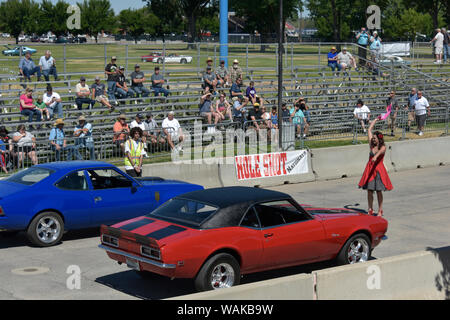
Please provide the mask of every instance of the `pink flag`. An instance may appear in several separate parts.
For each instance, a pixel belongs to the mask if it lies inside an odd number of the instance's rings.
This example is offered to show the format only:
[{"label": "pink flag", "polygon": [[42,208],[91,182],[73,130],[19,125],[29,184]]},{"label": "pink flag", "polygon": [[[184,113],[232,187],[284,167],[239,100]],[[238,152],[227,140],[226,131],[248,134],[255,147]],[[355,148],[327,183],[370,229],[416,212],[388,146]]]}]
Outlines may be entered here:
[{"label": "pink flag", "polygon": [[392,110],[392,104],[389,104],[386,109],[386,113],[384,113],[378,116],[378,119],[381,120],[386,120],[386,119],[390,114]]}]

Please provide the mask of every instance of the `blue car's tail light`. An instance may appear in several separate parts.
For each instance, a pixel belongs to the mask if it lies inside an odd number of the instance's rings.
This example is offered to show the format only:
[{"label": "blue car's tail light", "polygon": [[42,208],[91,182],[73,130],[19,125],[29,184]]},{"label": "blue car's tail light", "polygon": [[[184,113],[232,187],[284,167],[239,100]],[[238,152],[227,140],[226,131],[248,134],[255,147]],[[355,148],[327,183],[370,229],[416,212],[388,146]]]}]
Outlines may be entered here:
[{"label": "blue car's tail light", "polygon": [[3,216],[5,216],[5,214],[3,209],[0,205],[0,217]]}]

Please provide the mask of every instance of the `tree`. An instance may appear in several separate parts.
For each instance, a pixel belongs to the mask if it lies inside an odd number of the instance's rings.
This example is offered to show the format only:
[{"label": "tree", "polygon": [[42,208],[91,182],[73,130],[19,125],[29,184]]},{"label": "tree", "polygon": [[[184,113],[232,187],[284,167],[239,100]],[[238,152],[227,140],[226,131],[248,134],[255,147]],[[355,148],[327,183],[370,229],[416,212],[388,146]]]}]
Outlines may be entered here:
[{"label": "tree", "polygon": [[84,3],[77,3],[81,11],[81,30],[86,33],[90,35],[95,37],[95,41],[98,42],[98,33],[102,31],[112,31],[115,27],[115,16],[109,0],[84,0]]},{"label": "tree", "polygon": [[142,0],[147,3],[147,8],[159,19],[159,23],[155,28],[155,34],[158,36],[162,36],[165,34],[176,32],[181,32],[183,29],[183,13],[179,5],[178,0],[147,0],[149,1]]},{"label": "tree", "polygon": [[57,36],[61,35],[66,34],[67,30],[67,20],[69,16],[67,12],[67,8],[69,7],[69,4],[61,0],[58,1],[55,5],[49,0],[43,0],[40,6],[39,22],[37,31],[40,33],[51,31]]},{"label": "tree", "polygon": [[158,18],[146,8],[139,9],[129,9],[123,10],[119,13],[118,20],[119,27],[121,28],[134,38],[136,43],[139,36],[145,33],[149,33],[151,34],[155,33],[156,27],[160,23]]},{"label": "tree", "polygon": [[38,4],[32,0],[8,0],[0,4],[0,28],[4,31],[10,33],[16,40],[16,44],[18,44],[18,38],[22,32],[30,33],[37,29],[39,14],[39,4]]},{"label": "tree", "polygon": [[[412,7],[416,9],[416,11],[424,13],[429,13],[432,19],[434,29],[440,27],[439,23],[439,19],[440,15],[444,15],[444,11],[449,9],[447,9],[449,5],[448,0],[404,0],[406,7]],[[448,22],[448,16],[447,18],[447,24]]]}]

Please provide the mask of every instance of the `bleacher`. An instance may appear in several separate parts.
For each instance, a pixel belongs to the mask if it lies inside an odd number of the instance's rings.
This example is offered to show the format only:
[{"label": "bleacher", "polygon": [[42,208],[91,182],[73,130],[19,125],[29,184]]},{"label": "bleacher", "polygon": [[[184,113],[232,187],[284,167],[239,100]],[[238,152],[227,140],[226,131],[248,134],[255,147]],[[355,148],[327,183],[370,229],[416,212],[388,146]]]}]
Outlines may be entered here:
[{"label": "bleacher", "polygon": [[[366,70],[350,71],[349,76],[335,75],[325,66],[304,66],[290,69],[286,68],[283,73],[283,98],[290,106],[299,97],[305,97],[311,116],[310,139],[317,140],[344,138],[353,138],[355,131],[355,121],[352,113],[358,99],[362,99],[375,115],[384,112],[389,91],[394,90],[401,106],[406,105],[408,93],[413,86],[423,91],[432,106],[433,112],[431,122],[446,124],[448,131],[448,116],[450,85],[450,65],[435,65],[431,62],[416,65],[395,67],[380,66],[386,77],[377,76]],[[166,84],[171,93],[170,97],[156,97],[119,99],[119,104],[112,113],[98,103],[90,110],[85,104],[80,112],[75,105],[75,87],[81,75],[85,76],[87,85],[93,84],[95,76],[102,76],[104,72],[100,70],[82,73],[59,73],[60,81],[50,81],[54,91],[62,96],[66,134],[72,132],[79,116],[83,114],[93,126],[94,130],[93,134],[99,159],[110,159],[116,156],[112,142],[112,127],[120,113],[126,114],[128,124],[132,121],[137,113],[152,112],[159,126],[170,110],[175,112],[175,117],[185,130],[192,130],[194,122],[202,120],[197,109],[201,93],[202,75],[198,70],[168,70],[165,74]],[[34,88],[33,97],[43,96],[47,82],[24,82],[19,78],[3,77],[0,82],[0,122],[13,134],[19,124],[26,124],[27,119],[19,113],[19,97],[24,91],[25,86]],[[254,81],[257,94],[263,97],[268,110],[277,103],[277,77],[275,68],[244,68],[243,92],[251,79]],[[38,154],[40,162],[51,161],[51,152],[48,146],[48,135],[55,120],[38,123],[29,123],[35,127],[41,125],[40,129],[31,130],[39,142]],[[168,146],[163,146],[152,152],[152,156],[168,156]],[[224,122],[216,129],[225,130],[230,123]],[[146,78],[150,78],[151,71],[145,70]],[[225,91],[228,96],[228,87]]]}]

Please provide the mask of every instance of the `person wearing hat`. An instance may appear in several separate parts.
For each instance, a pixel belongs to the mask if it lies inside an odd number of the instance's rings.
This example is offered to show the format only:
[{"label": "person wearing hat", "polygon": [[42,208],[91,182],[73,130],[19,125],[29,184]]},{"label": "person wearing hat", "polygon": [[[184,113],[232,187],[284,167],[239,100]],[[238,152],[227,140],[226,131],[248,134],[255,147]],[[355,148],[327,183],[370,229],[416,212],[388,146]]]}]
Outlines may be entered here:
[{"label": "person wearing hat", "polygon": [[151,87],[155,94],[155,96],[160,96],[158,95],[162,94],[166,97],[170,94],[169,90],[163,87],[163,84],[165,84],[165,80],[162,74],[160,74],[160,70],[159,66],[154,67],[154,72],[151,77],[151,81],[152,85]]},{"label": "person wearing hat", "polygon": [[146,128],[144,120],[144,115],[141,113],[137,113],[134,121],[132,121],[130,125],[130,129],[132,129],[136,127],[139,127],[142,131],[143,132],[142,136],[142,140],[146,145],[147,135]]},{"label": "person wearing hat", "polygon": [[126,121],[126,115],[124,114],[120,114],[117,120],[113,126],[113,134],[114,132],[113,141],[114,145],[122,150],[122,153],[124,150],[124,144],[128,137],[130,130],[130,129]]},{"label": "person wearing hat", "polygon": [[360,68],[366,64],[367,52],[367,48],[366,50],[369,40],[369,35],[365,27],[362,27],[360,32],[356,35],[356,38],[358,46],[358,52],[359,60],[358,64]]},{"label": "person wearing hat", "polygon": [[213,59],[210,57],[208,57],[206,61],[207,65],[206,68],[209,67],[211,67],[212,70],[213,66]]},{"label": "person wearing hat", "polygon": [[95,155],[95,151],[94,142],[92,134],[93,129],[91,124],[87,122],[85,116],[81,115],[78,119],[78,125],[74,129],[73,135],[76,137],[75,141],[75,145],[79,147],[83,147],[88,149],[90,156],[90,160],[94,160],[96,159]]},{"label": "person wearing hat", "polygon": [[290,122],[294,124],[297,133],[297,137],[300,138],[305,124],[305,116],[303,112],[300,107],[300,103],[296,103],[292,109],[290,111]]},{"label": "person wearing hat", "polygon": [[252,109],[249,111],[247,120],[250,121],[250,125],[256,128],[257,132],[258,131],[263,127],[262,115],[262,111],[260,110],[260,106],[258,103],[254,103],[256,104],[253,104],[253,109]]},{"label": "person wearing hat", "polygon": [[131,82],[131,88],[136,94],[136,96],[148,97],[151,91],[144,86],[145,79],[145,75],[144,74],[140,69],[140,65],[136,63],[134,71],[130,74]]},{"label": "person wearing hat", "polygon": [[242,69],[239,65],[239,62],[236,58],[233,62],[233,64],[230,68],[229,72],[231,83],[234,84],[238,78],[243,79],[243,73]]},{"label": "person wearing hat", "polygon": [[107,77],[107,88],[108,86],[107,94],[109,99],[112,103],[117,105],[117,102],[115,97],[116,85],[118,73],[118,68],[116,62],[117,59],[115,55],[111,57],[111,62],[106,65],[105,69],[105,73]]},{"label": "person wearing hat", "polygon": [[32,95],[34,90],[28,87],[27,87],[25,91],[25,93],[20,96],[20,113],[23,115],[28,117],[28,122],[33,122],[33,118],[36,117],[36,121],[39,122],[41,121],[42,114],[38,108],[33,104],[33,99]]},{"label": "person wearing hat", "polygon": [[127,174],[133,177],[142,177],[142,167],[143,157],[146,156],[145,144],[142,140],[143,136],[143,130],[139,127],[135,127],[130,130],[130,135],[129,139],[125,143],[125,156],[124,160],[125,168]]},{"label": "person wearing hat", "polygon": [[52,86],[48,84],[46,91],[43,96],[43,102],[47,105],[47,109],[50,113],[50,117],[54,117],[52,116],[57,113],[58,117],[62,119],[64,117],[63,115],[63,111],[62,100],[59,94],[53,91]]},{"label": "person wearing hat", "polygon": [[76,85],[75,92],[76,93],[75,104],[78,110],[82,110],[82,105],[84,104],[88,104],[90,110],[95,103],[90,97],[91,95],[91,91],[89,87],[86,83],[86,79],[83,75],[80,79],[80,82]]},{"label": "person wearing hat", "polygon": [[127,81],[126,77],[124,73],[126,69],[122,66],[120,66],[119,69],[117,76],[116,89],[116,94],[118,94],[121,98],[134,97],[136,93],[135,93],[133,89],[129,88],[127,85]]},{"label": "person wearing hat", "polygon": [[373,31],[373,35],[370,37],[369,42],[370,43],[369,47],[372,57],[375,57],[378,61],[379,59],[379,54],[381,49],[382,43],[381,45],[382,40],[379,36],[377,30]]},{"label": "person wearing hat", "polygon": [[91,85],[91,92],[92,96],[91,100],[95,101],[100,103],[108,108],[110,112],[114,111],[115,108],[113,107],[109,101],[108,97],[106,95],[106,88],[105,84],[101,83],[100,78],[100,77],[96,76],[94,84]]},{"label": "person wearing hat", "polygon": [[230,84],[229,72],[225,66],[225,61],[223,60],[221,60],[219,66],[216,68],[215,73],[217,81],[217,87],[222,87],[229,86]]},{"label": "person wearing hat", "polygon": [[62,118],[57,118],[54,124],[54,128],[52,128],[49,135],[49,139],[52,149],[55,153],[55,160],[60,161],[62,152],[67,151],[67,159],[68,161],[72,160],[74,153],[77,160],[82,160],[82,156],[79,152],[78,147],[72,146],[68,146],[65,136],[64,129],[64,122]]},{"label": "person wearing hat", "polygon": [[327,56],[328,58],[328,65],[334,73],[337,68],[338,73],[341,69],[341,65],[338,63],[337,58],[338,52],[337,54],[336,47],[332,46],[334,47],[331,47],[330,51]]},{"label": "person wearing hat", "polygon": [[337,55],[337,61],[345,75],[347,69],[351,69],[351,67],[357,68],[355,60],[351,53],[350,54],[347,50],[347,47],[343,47],[342,51]]},{"label": "person wearing hat", "polygon": [[203,76],[203,88],[205,91],[206,92],[210,92],[214,94],[216,90],[217,81],[216,76],[212,71],[212,68],[208,66],[206,69],[206,72]]}]

